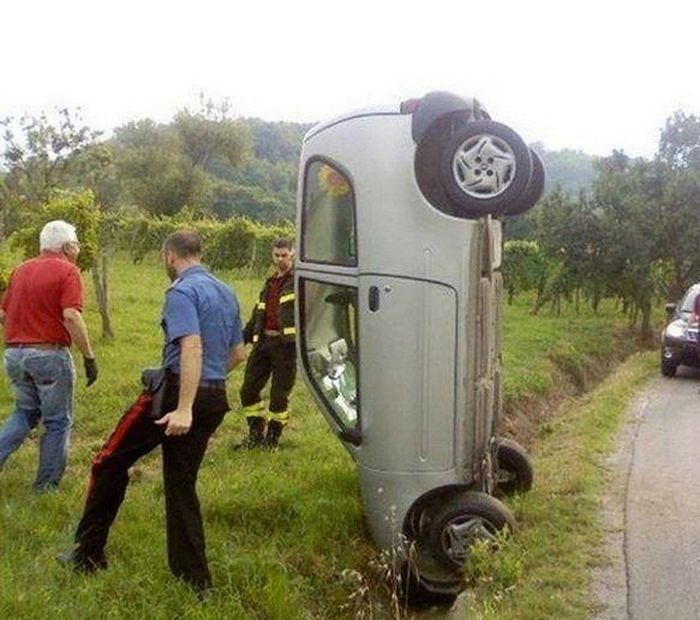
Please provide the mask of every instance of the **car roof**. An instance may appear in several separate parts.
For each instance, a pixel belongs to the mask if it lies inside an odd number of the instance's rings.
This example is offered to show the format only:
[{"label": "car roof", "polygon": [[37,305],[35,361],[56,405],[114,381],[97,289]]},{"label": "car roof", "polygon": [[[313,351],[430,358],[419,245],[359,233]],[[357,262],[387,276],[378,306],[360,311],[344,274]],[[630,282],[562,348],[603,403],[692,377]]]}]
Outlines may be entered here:
[{"label": "car roof", "polygon": [[700,283],[696,283],[696,284],[691,285],[687,290],[684,296],[684,297],[692,294],[696,294],[700,293]]},{"label": "car roof", "polygon": [[397,115],[401,115],[400,104],[389,105],[375,106],[358,109],[323,122],[316,125],[309,130],[304,137],[304,142],[321,132],[335,125],[352,119],[370,116]]},{"label": "car roof", "polygon": [[686,291],[681,299],[678,304],[682,312],[691,312],[693,309],[694,300],[697,295],[700,294],[700,283],[697,283],[690,286]]}]

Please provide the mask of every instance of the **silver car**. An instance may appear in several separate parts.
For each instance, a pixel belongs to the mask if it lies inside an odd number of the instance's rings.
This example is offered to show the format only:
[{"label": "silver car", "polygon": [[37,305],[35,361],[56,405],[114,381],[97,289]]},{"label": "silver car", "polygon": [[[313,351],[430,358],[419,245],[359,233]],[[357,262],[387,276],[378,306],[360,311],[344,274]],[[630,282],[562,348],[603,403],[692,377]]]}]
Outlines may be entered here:
[{"label": "silver car", "polygon": [[383,549],[399,549],[405,559],[402,574],[403,591],[413,601],[451,601],[462,588],[461,572],[473,542],[516,527],[512,513],[493,494],[529,490],[533,470],[526,453],[516,442],[494,436],[502,405],[501,336],[501,215],[523,213],[540,198],[545,183],[542,162],[513,130],[492,120],[478,101],[444,93],[432,93],[418,100],[353,112],[312,128],[304,139],[301,157],[297,215],[300,249],[295,267],[300,366],[325,418],[357,463],[362,496],[374,541]]}]

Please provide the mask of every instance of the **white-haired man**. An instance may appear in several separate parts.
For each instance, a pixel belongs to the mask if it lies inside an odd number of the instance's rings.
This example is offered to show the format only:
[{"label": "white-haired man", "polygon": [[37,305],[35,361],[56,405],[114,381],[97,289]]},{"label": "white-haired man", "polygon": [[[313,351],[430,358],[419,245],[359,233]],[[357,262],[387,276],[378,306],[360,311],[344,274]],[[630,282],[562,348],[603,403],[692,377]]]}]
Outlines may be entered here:
[{"label": "white-haired man", "polygon": [[0,320],[5,332],[5,365],[15,392],[15,409],[0,430],[0,469],[14,451],[18,449],[33,428],[41,421],[45,429],[40,444],[39,464],[34,486],[37,491],[56,489],[65,471],[73,412],[73,397],[75,372],[69,346],[74,342],[83,355],[88,387],[96,380],[98,372],[87,329],[82,317],[84,294],[83,282],[76,261],[81,248],[73,225],[60,220],[47,222],[40,234],[40,255],[21,264],[13,273],[0,305]]}]

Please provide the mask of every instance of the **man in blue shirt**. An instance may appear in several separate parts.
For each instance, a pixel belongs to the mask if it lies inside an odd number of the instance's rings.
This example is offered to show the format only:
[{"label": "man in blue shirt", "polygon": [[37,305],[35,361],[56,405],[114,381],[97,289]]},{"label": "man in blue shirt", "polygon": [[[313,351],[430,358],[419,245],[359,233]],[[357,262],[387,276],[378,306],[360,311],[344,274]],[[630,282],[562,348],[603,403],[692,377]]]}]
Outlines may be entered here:
[{"label": "man in blue shirt", "polygon": [[204,534],[199,503],[195,488],[198,471],[210,438],[229,409],[225,386],[226,375],[244,359],[242,330],[238,302],[232,290],[209,273],[201,264],[201,240],[197,232],[179,231],[166,238],[162,253],[166,271],[173,282],[166,294],[163,316],[165,385],[161,412],[152,411],[153,395],[145,390],[121,419],[112,435],[93,461],[92,474],[84,512],[75,536],[75,547],[58,558],[80,572],[90,572],[107,566],[104,550],[110,528],[124,498],[128,481],[128,468],[140,458],[162,444],[167,531],[168,561],[172,572],[202,594],[212,585],[206,558]]}]

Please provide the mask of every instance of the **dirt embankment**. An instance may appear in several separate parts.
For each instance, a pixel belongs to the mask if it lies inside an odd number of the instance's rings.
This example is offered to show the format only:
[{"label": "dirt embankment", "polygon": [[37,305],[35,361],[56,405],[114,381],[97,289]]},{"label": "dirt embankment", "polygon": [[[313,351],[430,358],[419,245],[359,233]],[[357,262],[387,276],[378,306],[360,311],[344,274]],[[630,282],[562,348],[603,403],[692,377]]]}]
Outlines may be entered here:
[{"label": "dirt embankment", "polygon": [[632,354],[639,351],[653,349],[658,344],[640,340],[637,333],[630,331],[624,333],[613,341],[609,350],[604,354],[588,354],[573,356],[551,354],[550,358],[555,368],[555,376],[550,390],[541,394],[531,394],[506,403],[502,417],[497,429],[498,434],[514,438],[525,447],[529,447],[537,436],[547,432],[547,422],[554,414],[565,399],[582,395],[590,390],[607,376],[615,366]]}]

